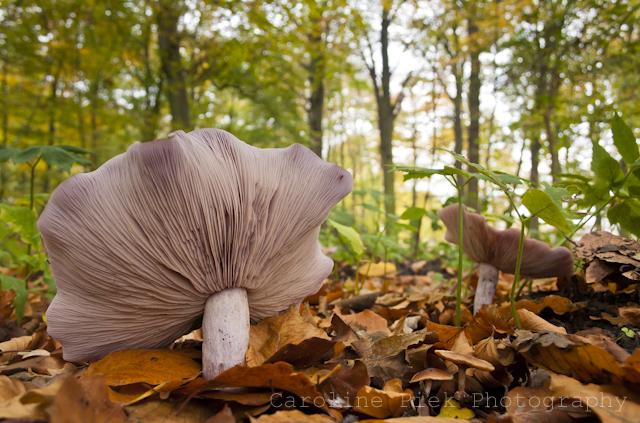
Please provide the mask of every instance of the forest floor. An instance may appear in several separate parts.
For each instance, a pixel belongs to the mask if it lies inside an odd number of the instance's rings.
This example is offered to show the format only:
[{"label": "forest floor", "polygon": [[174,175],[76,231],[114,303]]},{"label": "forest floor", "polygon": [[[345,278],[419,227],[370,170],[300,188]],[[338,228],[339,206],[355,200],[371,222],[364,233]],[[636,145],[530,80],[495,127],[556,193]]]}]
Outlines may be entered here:
[{"label": "forest floor", "polygon": [[[348,263],[338,263],[337,278],[326,281],[322,291],[284,313],[252,325],[246,366],[236,366],[207,383],[201,376],[201,330],[191,332],[166,349],[118,351],[93,364],[63,361],[60,345],[46,333],[47,298],[31,292],[20,325],[16,320],[12,289],[0,294],[0,421],[25,422],[140,422],[229,423],[237,421],[326,423],[383,420],[395,423],[435,423],[463,419],[475,421],[525,423],[584,422],[623,423],[640,422],[640,303],[637,283],[640,278],[640,243],[609,235],[592,237],[575,250],[583,269],[573,277],[536,280],[524,289],[515,306],[524,330],[516,330],[508,299],[513,277],[501,274],[494,303],[473,316],[469,310],[478,274],[464,274],[462,327],[455,326],[455,273],[438,259],[372,266],[356,296],[353,280],[364,276]],[[455,364],[446,354],[449,350],[467,358]],[[14,275],[20,270],[0,268],[4,274]],[[435,367],[445,380],[433,380]]]}]

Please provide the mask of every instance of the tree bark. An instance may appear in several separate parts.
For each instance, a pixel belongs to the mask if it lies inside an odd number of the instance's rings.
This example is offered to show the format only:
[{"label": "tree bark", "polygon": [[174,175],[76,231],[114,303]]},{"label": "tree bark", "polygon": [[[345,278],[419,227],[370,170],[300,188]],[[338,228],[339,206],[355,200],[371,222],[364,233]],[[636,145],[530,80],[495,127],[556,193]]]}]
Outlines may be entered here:
[{"label": "tree bark", "polygon": [[[9,122],[8,115],[9,117],[7,100],[8,96],[7,75],[7,61],[0,61],[2,68],[2,79],[0,83],[0,91],[2,95],[0,95],[0,103],[2,106],[2,146],[8,146],[8,128]],[[0,201],[2,201],[5,195],[5,191],[8,178],[4,165],[0,165]]]},{"label": "tree bark", "polygon": [[[539,183],[539,175],[538,171],[539,159],[539,154],[541,147],[540,138],[540,134],[535,134],[531,142],[531,171],[530,178],[533,183],[534,181],[534,186]],[[532,217],[530,224],[530,232],[529,236],[533,238],[538,238],[538,231],[539,223],[537,217]]]},{"label": "tree bark", "polygon": [[[468,20],[468,33],[470,41],[470,52],[471,72],[469,82],[469,95],[468,99],[470,120],[468,130],[468,143],[469,147],[468,154],[469,161],[472,163],[479,163],[480,158],[479,153],[480,110],[480,89],[481,91],[479,48],[477,38],[478,28],[470,17]],[[467,205],[481,213],[478,191],[478,179],[472,178],[468,184]],[[470,168],[469,171],[475,173],[474,169]]]},{"label": "tree bark", "polygon": [[[321,54],[312,58],[309,67],[309,81],[311,85],[311,94],[308,100],[308,119],[310,131],[311,145],[311,150],[320,157],[322,157],[323,137],[323,127],[322,123],[325,93],[324,92],[324,56]],[[322,42],[318,38],[317,43]]]},{"label": "tree bark", "polygon": [[[55,105],[57,96],[58,79],[58,75],[56,75],[53,80],[51,84],[51,90],[49,104],[48,142],[48,145],[55,145],[56,119],[56,109]],[[47,164],[45,173],[42,182],[42,186],[43,192],[49,192],[49,173],[51,166]]]},{"label": "tree bark", "polygon": [[393,163],[392,143],[393,137],[393,131],[395,116],[394,105],[391,100],[390,87],[391,70],[390,70],[388,50],[389,46],[388,30],[391,22],[389,16],[388,2],[384,2],[384,7],[382,16],[380,40],[381,44],[382,66],[381,84],[382,92],[377,94],[378,110],[378,123],[380,135],[381,172],[383,173],[383,179],[385,198],[385,212],[389,214],[395,214],[395,193],[394,182],[395,172],[388,172]]},{"label": "tree bark", "polygon": [[162,0],[158,2],[158,6],[156,18],[158,27],[158,38],[159,50],[162,67],[163,72],[166,78],[166,91],[172,117],[172,128],[175,130],[180,129],[187,130],[191,130],[190,115],[190,109],[187,92],[185,73],[181,62],[180,45],[180,34],[178,30],[178,24],[180,16],[179,12],[170,0]]}]

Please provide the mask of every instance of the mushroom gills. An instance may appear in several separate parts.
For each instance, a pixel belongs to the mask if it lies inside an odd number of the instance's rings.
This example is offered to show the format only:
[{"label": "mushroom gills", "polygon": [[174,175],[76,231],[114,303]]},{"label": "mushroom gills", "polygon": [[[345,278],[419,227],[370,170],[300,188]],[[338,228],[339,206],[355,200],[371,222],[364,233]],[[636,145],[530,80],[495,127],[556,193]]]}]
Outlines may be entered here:
[{"label": "mushroom gills", "polygon": [[482,306],[492,304],[499,279],[499,271],[496,267],[486,263],[481,263],[479,267],[479,277],[474,302],[474,316]]},{"label": "mushroom gills", "polygon": [[211,380],[224,371],[237,365],[245,364],[245,355],[249,345],[250,319],[247,291],[243,288],[228,288],[211,295],[206,302],[203,319],[203,345],[202,349],[203,361],[203,375],[206,380]]}]

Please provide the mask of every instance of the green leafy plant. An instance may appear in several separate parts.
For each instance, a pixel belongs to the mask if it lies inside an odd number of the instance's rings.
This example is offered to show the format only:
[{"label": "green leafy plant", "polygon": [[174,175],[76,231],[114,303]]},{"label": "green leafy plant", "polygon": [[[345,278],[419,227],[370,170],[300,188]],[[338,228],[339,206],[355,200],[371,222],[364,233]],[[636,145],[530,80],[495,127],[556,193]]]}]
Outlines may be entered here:
[{"label": "green leafy plant", "polygon": [[[515,307],[515,301],[519,290],[520,268],[522,259],[525,231],[533,217],[537,216],[549,224],[562,231],[572,232],[572,227],[561,207],[562,195],[566,193],[550,186],[546,187],[545,191],[531,187],[533,182],[520,177],[502,172],[490,170],[476,163],[472,163],[462,156],[449,150],[437,148],[450,154],[458,161],[475,170],[477,174],[446,166],[442,169],[430,169],[414,167],[399,166],[394,169],[405,172],[404,180],[441,175],[458,191],[459,217],[458,264],[458,281],[456,293],[456,325],[461,326],[461,310],[463,253],[462,249],[463,241],[463,222],[462,189],[472,178],[481,179],[494,185],[504,193],[509,202],[511,209],[516,215],[520,223],[521,228],[517,260],[513,284],[510,297],[512,315],[518,328],[522,329]],[[520,212],[516,204],[516,200],[519,196],[515,191],[515,187],[524,183],[530,188],[522,196],[521,202],[527,208],[531,215],[527,217]],[[458,175],[466,179],[466,182],[458,182]]]},{"label": "green leafy plant", "polygon": [[[0,275],[0,281],[3,289],[13,289],[17,295],[14,300],[14,304],[19,323],[22,319],[25,305],[28,296],[27,281],[34,279],[36,286],[35,290],[44,291],[50,296],[55,295],[55,284],[51,275],[46,256],[41,250],[41,239],[36,224],[38,216],[35,205],[39,198],[49,196],[34,193],[36,170],[37,166],[41,161],[52,167],[56,167],[65,170],[68,174],[74,164],[87,165],[92,163],[81,154],[90,154],[88,150],[72,146],[30,146],[24,149],[19,149],[0,145],[0,165],[10,160],[15,164],[26,163],[29,167],[29,191],[26,201],[18,200],[15,205],[5,204],[0,204],[0,219],[5,225],[0,226],[0,244],[3,248],[0,252],[0,260],[10,262],[12,266],[25,269],[25,278],[21,279],[5,275]],[[24,254],[17,253],[20,240],[27,245]]]},{"label": "green leafy plant", "polygon": [[620,162],[615,159],[597,142],[593,142],[593,152],[590,175],[585,175],[565,173],[557,175],[561,180],[558,185],[582,197],[572,205],[576,213],[582,214],[582,218],[574,228],[574,232],[582,228],[592,219],[606,216],[611,223],[636,236],[640,236],[640,152],[633,132],[619,115],[614,114],[611,124],[614,145],[622,158]]}]

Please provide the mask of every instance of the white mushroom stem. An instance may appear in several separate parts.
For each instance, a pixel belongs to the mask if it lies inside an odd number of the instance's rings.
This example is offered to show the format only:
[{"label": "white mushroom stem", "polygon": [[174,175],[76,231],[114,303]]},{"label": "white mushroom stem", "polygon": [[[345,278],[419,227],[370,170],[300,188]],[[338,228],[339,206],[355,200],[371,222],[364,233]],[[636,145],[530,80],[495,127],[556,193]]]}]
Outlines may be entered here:
[{"label": "white mushroom stem", "polygon": [[498,282],[499,278],[499,271],[496,267],[486,263],[481,263],[479,267],[479,277],[474,302],[474,316],[482,306],[492,304]]},{"label": "white mushroom stem", "polygon": [[205,380],[211,380],[224,371],[237,365],[245,363],[245,355],[249,345],[250,317],[247,293],[244,288],[229,288],[213,294],[206,302],[203,319],[203,345],[202,349],[203,365],[203,373]]}]

